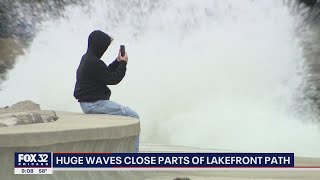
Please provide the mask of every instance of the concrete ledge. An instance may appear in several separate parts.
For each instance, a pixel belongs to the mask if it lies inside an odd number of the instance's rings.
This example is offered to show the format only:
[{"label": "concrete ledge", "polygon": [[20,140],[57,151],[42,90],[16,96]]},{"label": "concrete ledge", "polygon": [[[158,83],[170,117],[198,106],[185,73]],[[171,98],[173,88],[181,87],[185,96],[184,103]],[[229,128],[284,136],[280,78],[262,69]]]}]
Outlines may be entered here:
[{"label": "concrete ledge", "polygon": [[138,120],[131,118],[118,116],[100,115],[86,115],[77,113],[57,112],[59,119],[54,122],[23,125],[8,127],[1,127],[0,134],[0,179],[7,180],[65,180],[86,180],[103,179],[109,176],[104,173],[98,172],[56,172],[52,175],[14,175],[14,153],[17,152],[135,152],[135,142],[140,132],[140,125]]},{"label": "concrete ledge", "polygon": [[132,118],[117,116],[111,116],[102,114],[96,115],[86,115],[78,113],[57,112],[59,120],[49,123],[42,123],[1,128],[0,135],[0,147],[33,147],[50,145],[54,144],[81,141],[95,140],[118,139],[136,136],[140,133],[140,125],[138,120]]}]

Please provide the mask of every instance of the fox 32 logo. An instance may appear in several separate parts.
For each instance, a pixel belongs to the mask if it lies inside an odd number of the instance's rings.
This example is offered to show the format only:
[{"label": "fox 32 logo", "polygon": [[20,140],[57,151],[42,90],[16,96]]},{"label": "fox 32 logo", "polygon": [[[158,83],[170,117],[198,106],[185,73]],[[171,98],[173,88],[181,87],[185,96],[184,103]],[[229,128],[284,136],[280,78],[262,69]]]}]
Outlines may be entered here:
[{"label": "fox 32 logo", "polygon": [[15,155],[15,167],[30,167],[28,168],[37,167],[51,167],[52,152],[16,152]]}]

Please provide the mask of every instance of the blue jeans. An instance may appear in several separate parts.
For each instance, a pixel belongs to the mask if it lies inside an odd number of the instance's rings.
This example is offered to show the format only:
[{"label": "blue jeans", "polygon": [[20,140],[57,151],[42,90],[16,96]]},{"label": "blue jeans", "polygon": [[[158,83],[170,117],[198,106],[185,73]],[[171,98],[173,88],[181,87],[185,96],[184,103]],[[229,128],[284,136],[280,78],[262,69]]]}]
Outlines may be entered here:
[{"label": "blue jeans", "polygon": [[[124,106],[109,100],[97,100],[99,101],[91,102],[80,102],[80,107],[81,105],[82,111],[86,114],[105,114],[116,115],[133,117],[134,118],[139,119],[139,115],[134,111],[128,107]],[[136,153],[137,152],[139,152],[139,135],[138,137],[135,144]]]}]

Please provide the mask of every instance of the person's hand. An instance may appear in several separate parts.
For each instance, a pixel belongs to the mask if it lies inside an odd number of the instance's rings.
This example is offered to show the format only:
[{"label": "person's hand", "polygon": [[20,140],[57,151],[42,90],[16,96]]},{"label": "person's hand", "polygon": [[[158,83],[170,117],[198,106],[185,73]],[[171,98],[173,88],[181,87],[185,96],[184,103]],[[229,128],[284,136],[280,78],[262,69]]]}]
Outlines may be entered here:
[{"label": "person's hand", "polygon": [[123,61],[128,62],[128,57],[126,52],[124,56],[121,56],[120,50],[119,49],[118,58],[117,56],[117,61],[120,61],[118,62]]}]

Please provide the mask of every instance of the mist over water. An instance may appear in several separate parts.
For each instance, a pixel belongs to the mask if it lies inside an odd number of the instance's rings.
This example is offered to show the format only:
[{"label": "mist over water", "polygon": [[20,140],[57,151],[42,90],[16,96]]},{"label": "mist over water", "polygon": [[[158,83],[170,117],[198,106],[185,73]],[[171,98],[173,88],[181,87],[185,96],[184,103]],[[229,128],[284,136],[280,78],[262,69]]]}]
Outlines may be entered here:
[{"label": "mist over water", "polygon": [[9,80],[2,84],[1,99],[0,106],[9,105],[21,100],[30,99],[40,104],[45,109],[52,109],[64,111],[81,111],[80,106],[72,96],[75,80],[75,73],[81,57],[86,50],[88,34],[93,30],[100,29],[113,36],[115,40],[102,58],[107,64],[115,59],[120,44],[125,44],[129,57],[128,70],[125,78],[118,86],[110,86],[112,91],[111,100],[127,105],[139,112],[141,119],[143,141],[148,142],[242,151],[283,151],[294,152],[301,156],[320,156],[320,133],[319,126],[308,119],[311,112],[297,110],[303,102],[296,100],[301,96],[304,79],[303,65],[305,61],[301,42],[305,37],[298,33],[302,23],[302,16],[290,12],[290,6],[278,0],[259,1],[245,0],[233,0],[215,1],[209,0],[157,1],[145,0],[125,2],[115,0],[103,1],[95,0],[87,6],[69,6],[65,13],[66,18],[43,22],[42,27],[25,55],[18,58],[16,66],[8,75]]}]

